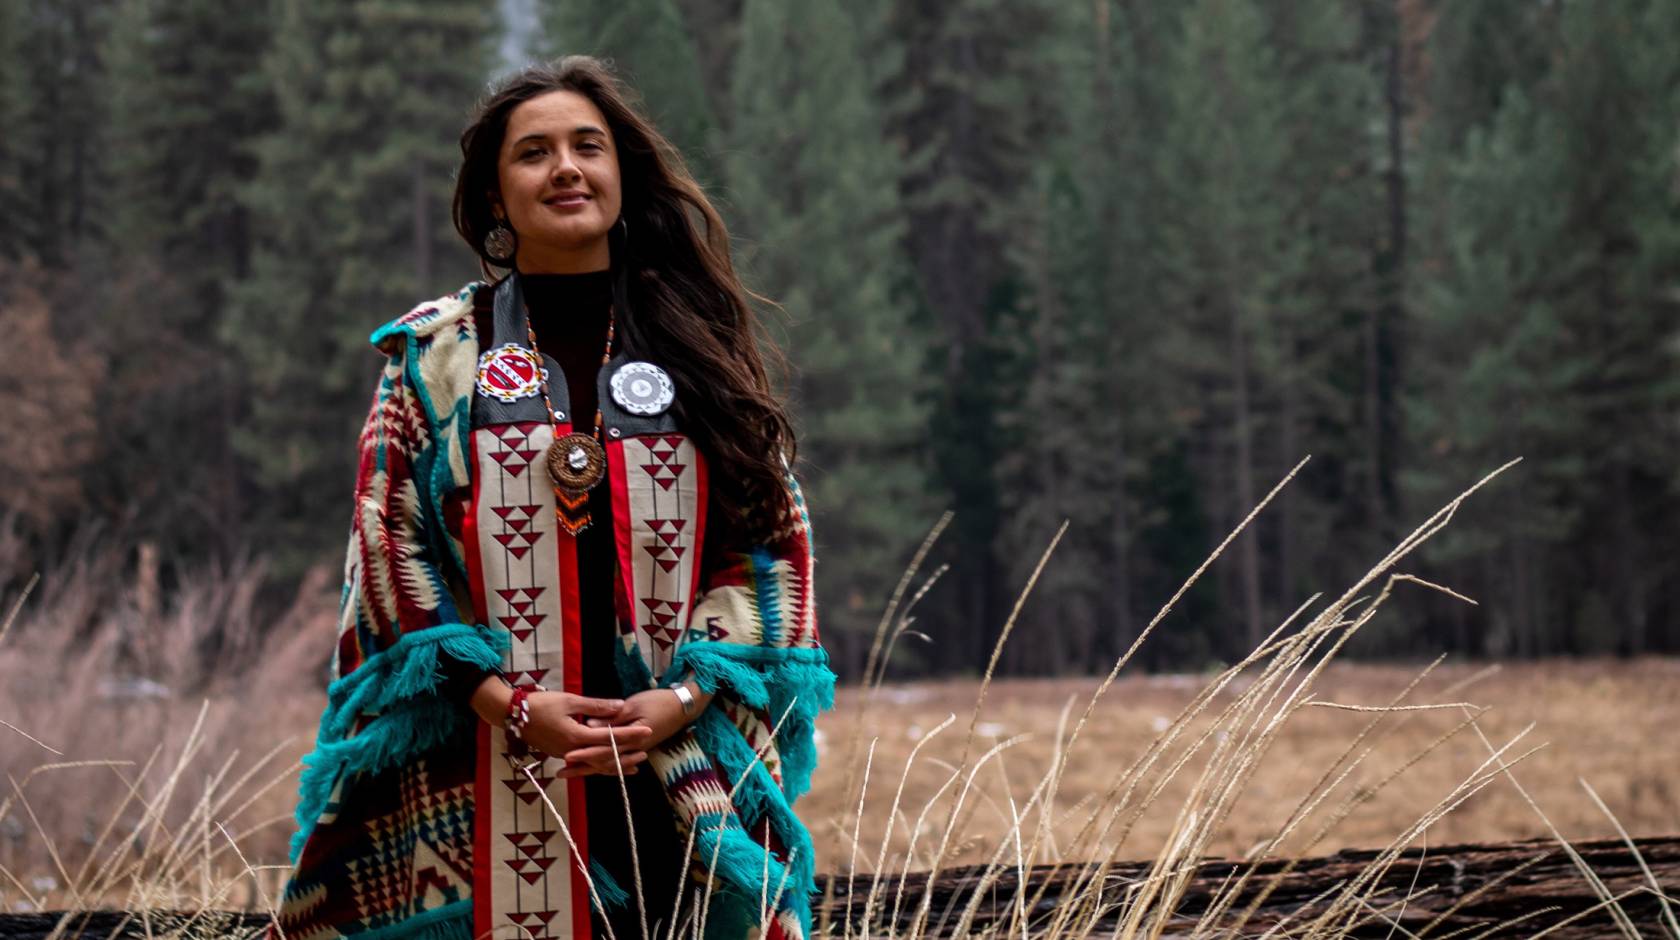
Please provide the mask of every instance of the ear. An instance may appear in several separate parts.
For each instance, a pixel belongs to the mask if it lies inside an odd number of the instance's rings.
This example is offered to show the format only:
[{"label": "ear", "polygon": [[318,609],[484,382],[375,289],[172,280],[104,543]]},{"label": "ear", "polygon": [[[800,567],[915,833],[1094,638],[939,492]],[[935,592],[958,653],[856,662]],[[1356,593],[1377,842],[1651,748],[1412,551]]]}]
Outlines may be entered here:
[{"label": "ear", "polygon": [[486,193],[486,198],[489,205],[492,217],[498,221],[506,222],[506,212],[501,200],[499,192],[493,190]]}]

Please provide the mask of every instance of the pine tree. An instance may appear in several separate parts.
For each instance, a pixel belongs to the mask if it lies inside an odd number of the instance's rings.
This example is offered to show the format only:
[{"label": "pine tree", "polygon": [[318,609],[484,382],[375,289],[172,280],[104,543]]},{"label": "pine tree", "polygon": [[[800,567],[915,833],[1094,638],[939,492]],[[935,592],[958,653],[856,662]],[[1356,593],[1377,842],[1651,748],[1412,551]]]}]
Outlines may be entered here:
[{"label": "pine tree", "polygon": [[[1395,188],[1406,173],[1396,114],[1384,85],[1399,49],[1379,42],[1389,37],[1360,20],[1361,5],[1341,0],[1315,0],[1271,8],[1266,40],[1277,50],[1283,120],[1275,132],[1288,154],[1269,187],[1281,211],[1282,230],[1274,236],[1288,245],[1271,317],[1276,336],[1260,365],[1274,417],[1266,436],[1267,476],[1275,478],[1309,454],[1313,460],[1260,524],[1276,586],[1267,592],[1278,610],[1290,610],[1311,594],[1353,581],[1365,572],[1355,567],[1392,546],[1397,497],[1394,476],[1399,463],[1396,373],[1404,309],[1401,303],[1404,258],[1393,241],[1404,234],[1403,188]],[[1380,46],[1375,53],[1359,54],[1367,43]]]},{"label": "pine tree", "polygon": [[585,53],[608,59],[616,70],[640,95],[652,120],[684,156],[691,169],[703,183],[715,177],[713,153],[715,129],[714,110],[703,83],[697,50],[674,0],[563,0],[547,5],[545,17],[546,48],[554,55]]},{"label": "pine tree", "polygon": [[244,396],[232,348],[217,335],[232,284],[247,273],[251,241],[248,211],[235,197],[256,175],[255,139],[272,121],[271,96],[258,70],[269,30],[264,5],[235,9],[201,0],[124,0],[116,7],[108,49],[112,109],[108,130],[112,150],[122,155],[106,171],[110,273],[119,296],[147,298],[147,316],[137,318],[129,304],[108,304],[97,313],[98,337],[110,353],[109,381],[100,385],[101,444],[111,451],[91,489],[118,506],[145,508],[134,524],[169,553],[190,556],[216,546],[229,553],[242,544],[241,469],[231,447]]},{"label": "pine tree", "polygon": [[345,494],[352,476],[353,440],[376,374],[377,360],[366,341],[371,328],[420,302],[459,287],[477,273],[472,257],[452,230],[448,210],[460,127],[490,68],[491,13],[442,1],[338,0],[329,3],[288,0],[280,4],[264,74],[276,93],[279,128],[261,141],[259,177],[242,193],[256,223],[251,275],[234,293],[224,339],[238,350],[252,389],[251,414],[236,442],[262,492],[259,525],[270,527],[283,567],[293,566],[332,543],[331,529],[343,519]]},{"label": "pine tree", "polygon": [[1678,572],[1665,546],[1680,506],[1670,466],[1680,389],[1673,366],[1680,215],[1676,210],[1673,128],[1680,113],[1680,73],[1665,44],[1676,25],[1672,4],[1567,4],[1535,39],[1545,45],[1546,71],[1536,78],[1511,77],[1486,121],[1465,131],[1463,148],[1442,158],[1448,184],[1429,206],[1446,241],[1432,255],[1440,274],[1418,288],[1428,355],[1417,371],[1409,402],[1419,450],[1430,455],[1409,476],[1414,498],[1436,502],[1494,466],[1519,455],[1525,460],[1490,496],[1475,525],[1448,530],[1430,555],[1437,564],[1474,571],[1489,610],[1482,648],[1494,655],[1545,655],[1563,652],[1641,652],[1665,641],[1660,611],[1672,609]]},{"label": "pine tree", "polygon": [[1162,198],[1154,257],[1164,318],[1159,353],[1182,416],[1176,433],[1185,435],[1214,526],[1233,527],[1287,469],[1310,452],[1318,461],[1267,514],[1244,530],[1221,572],[1225,610],[1241,617],[1242,636],[1223,635],[1212,647],[1228,657],[1254,647],[1279,615],[1343,572],[1337,544],[1326,535],[1346,518],[1337,507],[1361,473],[1360,400],[1367,391],[1364,374],[1362,320],[1377,302],[1368,257],[1377,249],[1382,191],[1375,160],[1380,140],[1368,130],[1377,99],[1373,73],[1358,60],[1358,22],[1341,0],[1266,8],[1213,0],[1183,7],[1182,31],[1168,38],[1162,79],[1168,104],[1156,141],[1152,176]]},{"label": "pine tree", "polygon": [[15,161],[16,208],[10,236],[52,269],[68,268],[100,235],[105,209],[101,185],[105,163],[103,124],[106,115],[105,68],[100,53],[110,14],[110,0],[68,4],[39,0],[13,1],[9,15],[17,21],[6,25],[17,30],[6,42],[15,43],[16,57],[9,67],[23,78],[22,88],[12,94],[5,148]]},{"label": "pine tree", "polygon": [[[0,127],[9,128],[8,132],[0,136],[0,218],[20,219],[25,203],[22,175],[23,153],[22,143],[14,129],[21,127],[26,113],[30,77],[24,67],[24,46],[27,22],[24,5],[16,3],[0,3]],[[25,250],[25,238],[15,225],[0,226],[0,259],[18,259]]]},{"label": "pine tree", "polygon": [[[1177,343],[1171,352],[1191,394],[1206,404],[1191,432],[1206,436],[1210,445],[1204,480],[1221,505],[1220,522],[1232,524],[1257,503],[1263,478],[1259,448],[1266,413],[1260,363],[1275,355],[1277,301],[1291,246],[1283,237],[1285,208],[1272,190],[1289,156],[1275,129],[1286,121],[1277,51],[1266,41],[1264,16],[1257,7],[1214,0],[1185,6],[1182,35],[1174,45],[1167,72],[1174,121],[1162,130],[1155,175],[1175,203],[1161,230],[1164,296],[1172,311]],[[1235,547],[1235,584],[1226,594],[1232,615],[1240,613],[1244,648],[1252,648],[1262,637],[1264,616],[1258,531],[1246,529]]]},{"label": "pine tree", "polygon": [[1058,67],[1052,83],[1037,90],[1039,132],[1024,224],[1017,230],[1012,256],[1025,276],[1025,329],[1010,338],[1024,356],[1025,379],[995,409],[1004,445],[993,452],[1003,527],[994,551],[1011,584],[1025,582],[1039,556],[1023,547],[1044,544],[1064,519],[1070,523],[1053,562],[1043,571],[1024,615],[1034,623],[1057,624],[1042,643],[1018,644],[1006,652],[1005,663],[1015,670],[1046,672],[1091,669],[1122,645],[1128,631],[1133,571],[1127,563],[1133,508],[1127,498],[1128,475],[1136,466],[1128,451],[1140,403],[1129,388],[1137,376],[1140,319],[1135,316],[1138,215],[1118,210],[1132,199],[1143,155],[1136,147],[1136,105],[1127,92],[1136,88],[1128,26],[1105,4],[1060,7],[1044,39],[1044,55]]},{"label": "pine tree", "polygon": [[1032,305],[1030,275],[1010,249],[1016,231],[1031,225],[1034,165],[1041,162],[1059,117],[1054,100],[1054,59],[1045,45],[1063,5],[1042,0],[961,0],[947,4],[859,3],[859,21],[873,25],[869,56],[859,57],[857,69],[870,77],[886,113],[888,136],[895,148],[881,158],[898,163],[909,228],[905,244],[932,324],[926,372],[937,379],[929,401],[933,491],[959,509],[938,556],[954,565],[942,589],[946,607],[923,618],[930,633],[941,639],[945,658],[983,669],[1019,584],[1010,585],[1011,561],[999,562],[1008,499],[991,467],[1000,449],[1017,445],[1001,429],[999,411],[1020,394],[1018,389],[1000,386],[992,334]]},{"label": "pine tree", "polygon": [[740,235],[741,263],[755,288],[778,300],[791,320],[786,343],[797,372],[794,393],[828,600],[826,608],[840,660],[855,668],[862,660],[858,629],[874,624],[897,572],[890,559],[906,557],[929,523],[919,452],[927,418],[919,402],[918,331],[907,294],[903,250],[905,230],[897,195],[896,164],[888,159],[879,117],[855,67],[859,55],[855,30],[837,0],[815,0],[795,10],[778,0],[747,0],[734,80],[734,114],[726,169],[733,228]]}]

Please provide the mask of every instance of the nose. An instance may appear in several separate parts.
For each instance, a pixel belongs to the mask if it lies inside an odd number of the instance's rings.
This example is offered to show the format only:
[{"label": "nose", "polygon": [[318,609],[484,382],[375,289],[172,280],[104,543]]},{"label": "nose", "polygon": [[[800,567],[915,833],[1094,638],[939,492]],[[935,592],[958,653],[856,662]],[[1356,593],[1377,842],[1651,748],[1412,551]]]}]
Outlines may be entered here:
[{"label": "nose", "polygon": [[558,152],[553,174],[554,180],[574,180],[581,177],[581,172],[574,163],[571,152],[569,148],[563,148]]}]

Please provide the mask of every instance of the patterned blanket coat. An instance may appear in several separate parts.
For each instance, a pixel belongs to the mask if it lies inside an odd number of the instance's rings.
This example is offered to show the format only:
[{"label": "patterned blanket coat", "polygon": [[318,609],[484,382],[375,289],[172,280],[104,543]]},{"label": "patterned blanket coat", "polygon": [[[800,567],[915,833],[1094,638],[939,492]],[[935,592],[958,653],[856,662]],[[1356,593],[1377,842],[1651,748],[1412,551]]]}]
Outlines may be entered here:
[{"label": "patterned blanket coat", "polygon": [[[381,326],[370,339],[388,358],[359,442],[360,461],[328,703],[301,779],[290,875],[278,922],[288,940],[325,937],[587,936],[592,903],[623,903],[622,890],[582,864],[588,849],[548,825],[522,845],[489,840],[490,800],[536,801],[520,780],[491,780],[486,758],[503,734],[440,693],[439,656],[504,668],[516,682],[543,675],[518,659],[534,615],[530,593],[503,587],[485,596],[485,546],[519,549],[523,521],[505,506],[480,507],[501,531],[468,525],[464,540],[445,521],[445,504],[490,499],[474,487],[541,452],[549,422],[521,420],[473,404],[482,348],[514,336],[507,322],[482,339],[474,316],[475,294],[497,288],[476,282]],[[765,925],[768,937],[808,935],[814,862],[809,835],[791,808],[816,766],[813,717],[832,704],[834,679],[815,626],[808,513],[791,472],[783,525],[763,544],[734,546],[702,558],[703,495],[686,526],[635,493],[671,492],[674,472],[703,493],[705,460],[666,416],[663,422],[620,421],[607,448],[618,553],[619,670],[628,687],[670,685],[690,675],[716,696],[695,722],[649,754],[690,852],[692,880],[710,890],[705,920],[707,938],[738,938]],[[563,867],[566,903],[514,918],[515,932],[491,920],[485,885],[510,877],[497,860],[528,883]],[[551,785],[565,814],[566,781]],[[547,688],[571,688],[550,675]],[[644,582],[678,586],[662,593]]]}]

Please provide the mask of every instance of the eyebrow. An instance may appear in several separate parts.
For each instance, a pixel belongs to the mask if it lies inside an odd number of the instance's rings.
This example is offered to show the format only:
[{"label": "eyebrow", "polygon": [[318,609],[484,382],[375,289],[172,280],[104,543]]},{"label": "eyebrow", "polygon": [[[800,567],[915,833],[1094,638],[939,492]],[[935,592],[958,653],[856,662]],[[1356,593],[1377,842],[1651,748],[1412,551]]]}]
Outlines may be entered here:
[{"label": "eyebrow", "polygon": [[[572,130],[572,135],[595,134],[605,136],[606,131],[594,125],[579,125]],[[546,139],[549,135],[541,131],[525,135],[514,142],[513,146],[518,147],[529,141]]]}]

